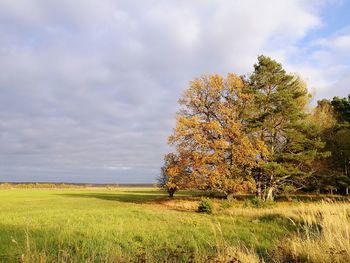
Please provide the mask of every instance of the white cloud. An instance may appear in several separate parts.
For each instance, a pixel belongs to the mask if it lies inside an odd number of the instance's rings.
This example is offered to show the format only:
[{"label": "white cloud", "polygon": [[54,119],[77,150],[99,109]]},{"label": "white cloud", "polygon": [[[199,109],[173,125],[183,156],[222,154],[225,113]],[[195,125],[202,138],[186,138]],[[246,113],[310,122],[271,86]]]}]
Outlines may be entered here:
[{"label": "white cloud", "polygon": [[347,96],[350,92],[349,84],[350,84],[348,76],[350,71],[350,33],[348,29],[340,29],[339,32],[335,32],[334,35],[327,38],[321,38],[314,40],[306,47],[304,51],[300,50],[299,55],[303,59],[299,59],[298,63],[288,63],[288,54],[284,59],[286,67],[300,74],[308,83],[310,87],[314,90],[316,99],[319,99],[324,97],[331,98],[334,96]]}]

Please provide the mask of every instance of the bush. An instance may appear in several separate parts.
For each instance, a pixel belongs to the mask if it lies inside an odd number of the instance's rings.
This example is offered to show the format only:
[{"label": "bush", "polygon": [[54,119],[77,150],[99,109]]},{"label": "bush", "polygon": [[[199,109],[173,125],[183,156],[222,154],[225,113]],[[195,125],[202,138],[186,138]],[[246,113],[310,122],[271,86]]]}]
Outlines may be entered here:
[{"label": "bush", "polygon": [[257,197],[254,197],[254,198],[247,200],[246,201],[244,205],[246,207],[262,208],[266,208],[273,205],[273,203],[271,202],[267,202]]},{"label": "bush", "polygon": [[201,198],[201,199],[198,206],[198,212],[207,213],[209,214],[212,213],[213,207],[213,202],[208,198]]},{"label": "bush", "polygon": [[253,207],[258,208],[263,208],[267,206],[266,202],[259,198],[255,197],[254,198],[250,200],[250,204],[251,203]]},{"label": "bush", "polygon": [[230,208],[234,205],[235,199],[231,197],[228,198],[223,200],[222,200],[221,204],[221,208],[226,209]]}]

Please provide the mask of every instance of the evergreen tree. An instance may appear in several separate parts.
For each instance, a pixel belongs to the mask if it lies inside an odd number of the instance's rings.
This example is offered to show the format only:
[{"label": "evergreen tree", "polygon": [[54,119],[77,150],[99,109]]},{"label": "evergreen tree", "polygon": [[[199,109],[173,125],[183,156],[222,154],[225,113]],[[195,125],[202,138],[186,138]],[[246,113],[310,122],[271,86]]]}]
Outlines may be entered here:
[{"label": "evergreen tree", "polygon": [[260,140],[264,142],[268,149],[268,154],[260,154],[259,158],[263,160],[262,165],[255,169],[255,178],[257,186],[257,195],[266,200],[273,200],[274,195],[284,188],[287,185],[298,187],[303,187],[307,177],[311,175],[313,171],[312,166],[313,162],[319,158],[326,156],[321,151],[324,146],[322,142],[315,126],[308,123],[307,118],[306,107],[309,102],[310,96],[304,83],[295,75],[287,74],[280,64],[268,57],[262,56],[258,56],[258,62],[254,67],[254,73],[249,77],[251,89],[255,96],[255,114],[252,118],[251,123],[252,131],[258,134]]},{"label": "evergreen tree", "polygon": [[332,160],[331,169],[337,172],[338,176],[335,186],[341,193],[349,194],[350,182],[350,94],[347,98],[342,98],[334,97],[331,102],[337,122],[334,126],[332,130],[332,135],[327,137],[327,146],[332,153]]},{"label": "evergreen tree", "polygon": [[350,156],[350,96],[347,98],[342,98],[334,97],[332,101],[325,99],[318,101],[318,104],[313,113],[312,122],[318,126],[323,140],[326,144],[325,149],[332,154],[327,158],[318,162],[313,168],[317,167],[317,171],[312,179],[308,184],[308,190],[313,191],[317,191],[331,193],[349,194],[350,182],[349,166]]}]

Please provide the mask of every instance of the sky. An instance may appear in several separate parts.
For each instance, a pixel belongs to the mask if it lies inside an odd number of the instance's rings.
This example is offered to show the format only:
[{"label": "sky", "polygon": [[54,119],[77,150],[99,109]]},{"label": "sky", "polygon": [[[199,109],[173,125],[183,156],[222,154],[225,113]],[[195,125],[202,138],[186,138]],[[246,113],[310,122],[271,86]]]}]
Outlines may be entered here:
[{"label": "sky", "polygon": [[342,0],[222,0],[218,1],[200,0],[123,0],[59,0],[0,0],[0,181],[20,182],[25,181],[107,183],[152,183],[159,174],[164,154],[168,152],[167,139],[175,125],[175,114],[178,109],[177,101],[191,80],[204,74],[215,73],[225,75],[229,72],[244,74],[251,72],[259,54],[265,54],[281,62],[288,72],[295,73],[305,80],[316,102],[320,98],[345,97],[350,91],[350,1]]}]

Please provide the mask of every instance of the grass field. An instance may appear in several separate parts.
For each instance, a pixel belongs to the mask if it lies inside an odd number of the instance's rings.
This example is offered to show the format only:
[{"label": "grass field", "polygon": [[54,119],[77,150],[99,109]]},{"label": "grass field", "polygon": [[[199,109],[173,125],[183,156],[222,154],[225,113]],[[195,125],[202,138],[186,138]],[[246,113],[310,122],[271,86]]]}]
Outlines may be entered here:
[{"label": "grass field", "polygon": [[[164,193],[154,188],[128,188],[122,189],[92,188],[90,189],[0,189],[0,262],[227,262],[239,258],[243,262],[267,262],[291,260],[300,260],[297,262],[314,262],[307,252],[300,251],[304,246],[298,249],[296,245],[309,241],[320,239],[322,234],[318,234],[317,238],[310,237],[312,233],[318,233],[321,228],[314,228],[323,224],[318,216],[318,209],[337,207],[339,213],[346,213],[342,224],[350,228],[348,213],[350,209],[349,204],[319,204],[279,203],[267,208],[249,208],[246,201],[233,201],[229,205],[220,199],[215,200],[215,209],[213,214],[196,213],[199,198],[185,192],[178,194],[174,200],[168,199]],[[347,262],[348,256],[349,229],[343,229],[341,235],[345,235],[340,255],[329,253],[334,262]],[[283,255],[276,254],[276,249],[285,250]],[[282,246],[289,242],[290,246]]]}]

